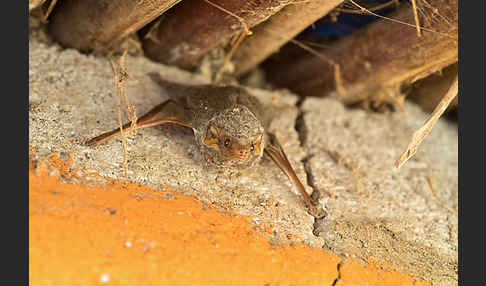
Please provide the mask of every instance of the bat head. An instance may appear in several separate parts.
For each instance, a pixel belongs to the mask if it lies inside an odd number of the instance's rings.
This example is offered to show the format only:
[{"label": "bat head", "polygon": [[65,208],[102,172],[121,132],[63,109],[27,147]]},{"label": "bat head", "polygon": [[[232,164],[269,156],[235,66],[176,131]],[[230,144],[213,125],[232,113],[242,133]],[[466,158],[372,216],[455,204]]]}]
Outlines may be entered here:
[{"label": "bat head", "polygon": [[243,106],[237,106],[223,111],[216,115],[209,123],[202,140],[206,160],[214,165],[221,167],[237,167],[242,169],[250,167],[262,157],[264,146],[264,130],[262,124],[253,113]]}]

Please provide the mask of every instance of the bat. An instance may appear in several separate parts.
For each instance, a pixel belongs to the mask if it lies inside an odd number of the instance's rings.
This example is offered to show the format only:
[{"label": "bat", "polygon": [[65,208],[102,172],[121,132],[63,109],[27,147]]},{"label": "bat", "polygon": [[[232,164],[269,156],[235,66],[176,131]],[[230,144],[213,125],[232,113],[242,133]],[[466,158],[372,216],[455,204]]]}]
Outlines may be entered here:
[{"label": "bat", "polygon": [[[134,128],[137,129],[171,123],[193,129],[196,143],[204,159],[208,164],[220,168],[229,168],[237,170],[249,169],[260,161],[265,152],[290,180],[300,193],[310,213],[315,216],[318,214],[316,206],[310,198],[291,165],[283,149],[274,135],[265,130],[272,118],[264,118],[263,106],[256,97],[252,96],[242,87],[228,85],[224,86],[207,85],[191,86],[184,86],[167,82],[155,74],[149,74],[151,78],[169,90],[170,99],[156,106],[138,119]],[[89,147],[105,141],[121,133],[120,127],[93,138],[86,142]],[[131,121],[122,126],[123,131],[131,127]]]}]

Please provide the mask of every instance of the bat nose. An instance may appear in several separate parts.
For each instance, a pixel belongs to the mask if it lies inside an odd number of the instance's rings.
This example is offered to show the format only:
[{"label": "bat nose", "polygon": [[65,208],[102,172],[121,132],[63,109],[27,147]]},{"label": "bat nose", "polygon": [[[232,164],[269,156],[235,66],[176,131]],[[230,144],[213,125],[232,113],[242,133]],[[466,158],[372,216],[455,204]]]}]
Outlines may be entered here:
[{"label": "bat nose", "polygon": [[239,153],[239,158],[242,160],[246,160],[248,157],[249,152],[246,150],[240,150]]}]

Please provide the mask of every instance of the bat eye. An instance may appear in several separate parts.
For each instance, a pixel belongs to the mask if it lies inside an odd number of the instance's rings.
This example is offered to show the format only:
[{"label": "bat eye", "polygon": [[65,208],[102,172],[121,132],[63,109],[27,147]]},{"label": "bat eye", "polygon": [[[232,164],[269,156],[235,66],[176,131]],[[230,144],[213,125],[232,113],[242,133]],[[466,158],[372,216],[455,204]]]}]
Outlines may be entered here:
[{"label": "bat eye", "polygon": [[250,151],[254,151],[255,148],[253,142],[252,144],[251,142]]},{"label": "bat eye", "polygon": [[229,147],[231,143],[231,141],[228,137],[226,140],[225,138],[224,145],[225,147]]}]

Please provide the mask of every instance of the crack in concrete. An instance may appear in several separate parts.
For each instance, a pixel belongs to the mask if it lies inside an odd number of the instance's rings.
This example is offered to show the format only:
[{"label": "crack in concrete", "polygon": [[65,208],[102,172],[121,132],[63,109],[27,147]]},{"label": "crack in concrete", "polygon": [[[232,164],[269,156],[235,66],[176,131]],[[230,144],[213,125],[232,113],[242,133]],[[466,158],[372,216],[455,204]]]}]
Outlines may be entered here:
[{"label": "crack in concrete", "polygon": [[314,177],[308,161],[315,155],[313,154],[308,154],[304,147],[307,140],[308,131],[304,117],[305,114],[301,107],[304,101],[304,98],[299,98],[295,105],[298,110],[298,114],[295,120],[294,128],[298,135],[299,140],[299,144],[306,154],[306,155],[302,160],[301,158],[301,163],[303,163],[306,174],[307,179],[307,183],[313,190],[311,196],[313,200],[318,199],[320,193],[318,189],[314,183]]},{"label": "crack in concrete", "polygon": [[[312,195],[311,193],[311,198],[314,202],[318,202],[319,198],[321,194],[320,190],[317,187],[314,182],[314,175],[313,175],[309,160],[311,158],[315,155],[313,154],[309,154],[309,155],[305,157],[300,161],[303,163],[306,174],[307,179],[307,183],[313,190]],[[319,225],[321,225],[326,217],[327,217],[327,212],[323,210],[323,215],[322,217],[318,217],[314,216],[314,219],[312,232],[314,236],[319,237]]]},{"label": "crack in concrete", "polygon": [[[311,199],[315,202],[317,202],[321,194],[320,190],[316,186],[314,177],[309,160],[315,155],[313,154],[308,154],[304,148],[306,141],[307,143],[308,129],[304,118],[305,112],[301,108],[301,107],[305,99],[301,97],[295,104],[298,110],[298,114],[295,121],[295,131],[297,132],[299,139],[299,144],[306,154],[306,156],[300,160],[303,165],[306,175],[306,179],[307,183],[312,189]],[[323,209],[323,215],[319,217],[314,216],[313,228],[312,232],[314,236],[319,237],[317,229],[318,227],[323,221],[326,218],[327,214]]]},{"label": "crack in concrete", "polygon": [[301,106],[304,100],[300,98],[295,104],[298,110],[298,114],[295,120],[294,128],[298,135],[299,140],[299,144],[306,154],[306,156],[300,160],[303,164],[306,175],[307,183],[313,190],[311,197],[315,202],[319,197],[320,192],[314,182],[314,177],[308,160],[314,156],[314,154],[308,154],[304,148],[307,138],[308,131],[304,117],[305,113],[302,111]]},{"label": "crack in concrete", "polygon": [[338,276],[337,277],[334,281],[332,285],[332,286],[336,286],[337,282],[341,279],[341,270],[340,272],[341,268],[342,262],[339,262],[337,265]]},{"label": "crack in concrete", "polygon": [[307,141],[307,136],[308,132],[307,127],[305,123],[304,117],[304,113],[300,108],[300,106],[296,105],[299,110],[299,112],[296,118],[295,123],[295,129],[298,134],[300,145],[300,147],[304,147],[304,146]]}]

